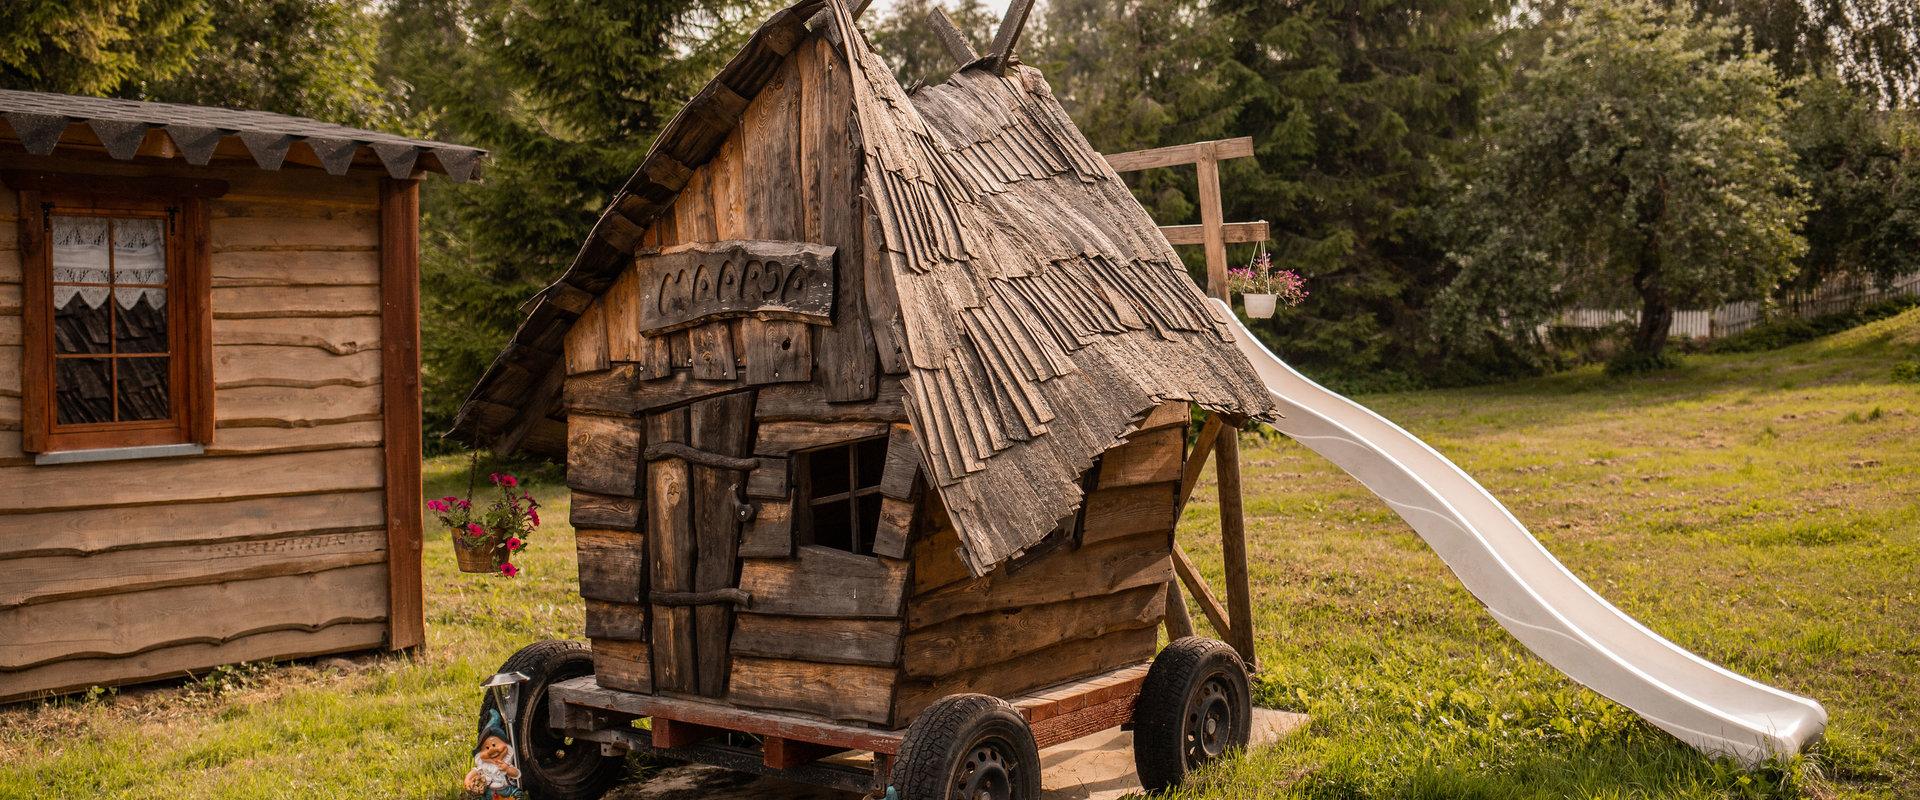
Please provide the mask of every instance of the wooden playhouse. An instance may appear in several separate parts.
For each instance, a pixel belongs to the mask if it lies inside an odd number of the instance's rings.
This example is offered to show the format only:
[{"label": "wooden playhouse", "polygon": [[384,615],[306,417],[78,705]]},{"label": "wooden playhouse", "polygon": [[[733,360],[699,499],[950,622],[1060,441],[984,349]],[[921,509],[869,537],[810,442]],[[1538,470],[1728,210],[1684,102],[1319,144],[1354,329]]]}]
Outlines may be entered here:
[{"label": "wooden playhouse", "polygon": [[[1001,50],[908,97],[836,2],[809,0],[777,13],[674,119],[609,206],[569,269],[531,303],[528,317],[462,408],[454,434],[479,445],[566,457],[593,676],[559,683],[552,726],[586,738],[668,750],[733,766],[797,768],[835,750],[870,750],[890,764],[909,725],[944,698],[970,693],[1030,701],[1052,687],[1063,703],[1020,705],[1040,746],[1127,722],[1157,643],[1168,590],[1191,403],[1235,416],[1269,411],[1266,394],[1174,252],[1116,174],[1077,130],[1037,71],[1010,62],[1007,29]],[[758,757],[715,755],[726,730],[758,734]],[[627,721],[650,716],[652,732],[635,734]]]},{"label": "wooden playhouse", "polygon": [[228,663],[420,644],[420,418],[417,343],[418,181],[428,171],[465,181],[477,168],[481,151],[267,113],[0,90],[0,488],[0,543],[8,557],[0,585],[0,701],[97,686],[195,674]]}]

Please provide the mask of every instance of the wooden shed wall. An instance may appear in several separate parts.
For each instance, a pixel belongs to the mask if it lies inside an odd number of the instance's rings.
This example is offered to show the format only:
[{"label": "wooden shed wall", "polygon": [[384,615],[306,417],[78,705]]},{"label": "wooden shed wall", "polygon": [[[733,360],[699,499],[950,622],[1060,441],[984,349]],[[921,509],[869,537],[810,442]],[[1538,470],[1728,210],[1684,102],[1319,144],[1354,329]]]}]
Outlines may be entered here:
[{"label": "wooden shed wall", "polygon": [[974,579],[956,553],[958,535],[935,497],[929,494],[923,530],[913,548],[913,573],[892,723],[902,727],[930,703],[948,694],[976,692],[1005,697],[1150,659],[1156,651],[1167,585],[1173,578],[1171,559],[1177,492],[1184,464],[1187,405],[1178,402],[1160,407],[1124,443],[1102,454],[1097,487],[1087,496],[1076,542]]},{"label": "wooden shed wall", "polygon": [[379,647],[386,639],[389,600],[383,463],[379,183],[367,173],[335,178],[307,170],[213,169],[29,156],[0,153],[0,168],[211,178],[229,182],[231,191],[210,203],[215,431],[204,455],[177,458],[37,466],[21,450],[21,273],[16,192],[0,190],[0,488],[0,551],[8,554],[7,573],[0,581],[0,701],[41,692],[175,675],[226,663]]}]

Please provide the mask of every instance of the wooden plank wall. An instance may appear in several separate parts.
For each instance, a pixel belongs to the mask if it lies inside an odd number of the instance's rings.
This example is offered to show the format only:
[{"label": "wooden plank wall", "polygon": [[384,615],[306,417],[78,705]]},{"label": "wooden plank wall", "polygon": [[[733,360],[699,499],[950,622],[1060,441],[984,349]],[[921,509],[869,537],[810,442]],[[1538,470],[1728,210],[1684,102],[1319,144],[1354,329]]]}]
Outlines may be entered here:
[{"label": "wooden plank wall", "polygon": [[0,153],[0,168],[53,169],[127,175],[191,175],[228,181],[231,191],[210,204],[215,432],[204,456],[36,467],[20,449],[21,267],[16,246],[19,212],[14,191],[0,191],[0,481],[11,499],[0,508],[0,550],[8,553],[8,575],[0,587],[0,699],[201,671],[222,663],[378,648],[387,635],[388,599],[381,409],[380,268],[377,184],[374,175],[327,176],[313,170],[210,169],[26,156]]},{"label": "wooden plank wall", "polygon": [[1178,403],[1159,407],[1123,444],[1102,455],[1096,489],[1088,495],[1077,544],[1066,544],[1025,564],[1006,565],[985,577],[974,579],[956,553],[958,536],[933,495],[925,502],[924,534],[914,542],[912,592],[907,603],[900,676],[892,713],[892,724],[902,726],[934,700],[953,693],[976,692],[1006,696],[1150,659],[1156,651],[1167,582],[1172,580],[1171,552],[1176,497],[1184,460],[1187,405]]}]

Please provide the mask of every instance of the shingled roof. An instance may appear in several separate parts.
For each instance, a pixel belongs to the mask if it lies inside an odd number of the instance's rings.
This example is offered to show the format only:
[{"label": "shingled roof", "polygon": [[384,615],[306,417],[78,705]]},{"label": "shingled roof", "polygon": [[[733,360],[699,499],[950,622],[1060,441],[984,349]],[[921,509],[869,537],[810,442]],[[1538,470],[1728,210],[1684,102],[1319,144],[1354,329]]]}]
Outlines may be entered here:
[{"label": "shingled roof", "polygon": [[906,342],[905,408],[922,446],[925,468],[962,537],[962,550],[977,574],[1041,541],[1080,505],[1082,473],[1162,402],[1184,400],[1233,414],[1262,415],[1272,410],[1267,394],[1169,245],[1122,181],[1076,129],[1037,70],[1016,65],[999,75],[983,60],[910,97],[868,45],[839,0],[809,0],[777,14],[753,38],[746,50],[676,118],[606,213],[567,274],[545,293],[464,408],[455,432],[484,443],[514,422],[497,414],[503,385],[530,396],[559,357],[565,328],[584,305],[578,295],[599,293],[626,266],[639,235],[719,143],[697,122],[715,103],[738,109],[807,30],[805,19],[826,27],[851,66],[857,132],[863,147],[862,194],[877,219],[878,248],[899,301],[899,320],[872,320],[876,331],[897,324]]},{"label": "shingled roof", "polygon": [[85,125],[114,159],[132,160],[153,129],[162,131],[190,165],[205,166],[224,142],[238,142],[262,170],[279,170],[296,142],[310,150],[320,166],[332,175],[344,174],[362,151],[371,153],[393,178],[407,178],[416,167],[446,175],[458,183],[478,176],[484,150],[331,124],[301,117],[258,111],[9,90],[0,90],[0,116],[31,155],[49,155],[72,125]]}]

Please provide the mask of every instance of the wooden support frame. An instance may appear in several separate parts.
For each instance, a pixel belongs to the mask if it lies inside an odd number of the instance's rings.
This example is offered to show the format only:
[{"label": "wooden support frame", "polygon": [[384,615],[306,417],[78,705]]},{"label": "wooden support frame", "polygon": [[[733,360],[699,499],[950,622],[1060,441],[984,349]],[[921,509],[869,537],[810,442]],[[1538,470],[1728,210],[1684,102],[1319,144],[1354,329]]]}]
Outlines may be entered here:
[{"label": "wooden support frame", "polygon": [[424,616],[422,594],[422,406],[419,364],[419,180],[387,178],[380,183],[382,413],[388,568],[388,649],[408,649],[424,644]]},{"label": "wooden support frame", "polygon": [[[1240,655],[1250,670],[1256,667],[1237,436],[1239,422],[1209,414],[1188,457],[1175,508],[1183,510],[1212,451],[1218,450],[1217,468],[1223,557],[1225,562],[1227,601],[1225,609],[1200,577],[1185,552],[1176,545],[1174,551],[1176,573],[1195,598],[1212,625]],[[1199,225],[1160,226],[1170,245],[1203,245],[1207,270],[1206,294],[1228,301],[1226,244],[1262,241],[1270,236],[1267,222],[1228,223],[1223,220],[1219,161],[1253,156],[1252,137],[1238,137],[1107,155],[1105,160],[1116,173],[1190,165],[1196,168],[1201,221]],[[1174,592],[1169,596],[1168,631],[1173,638],[1191,630],[1191,620]]]}]

